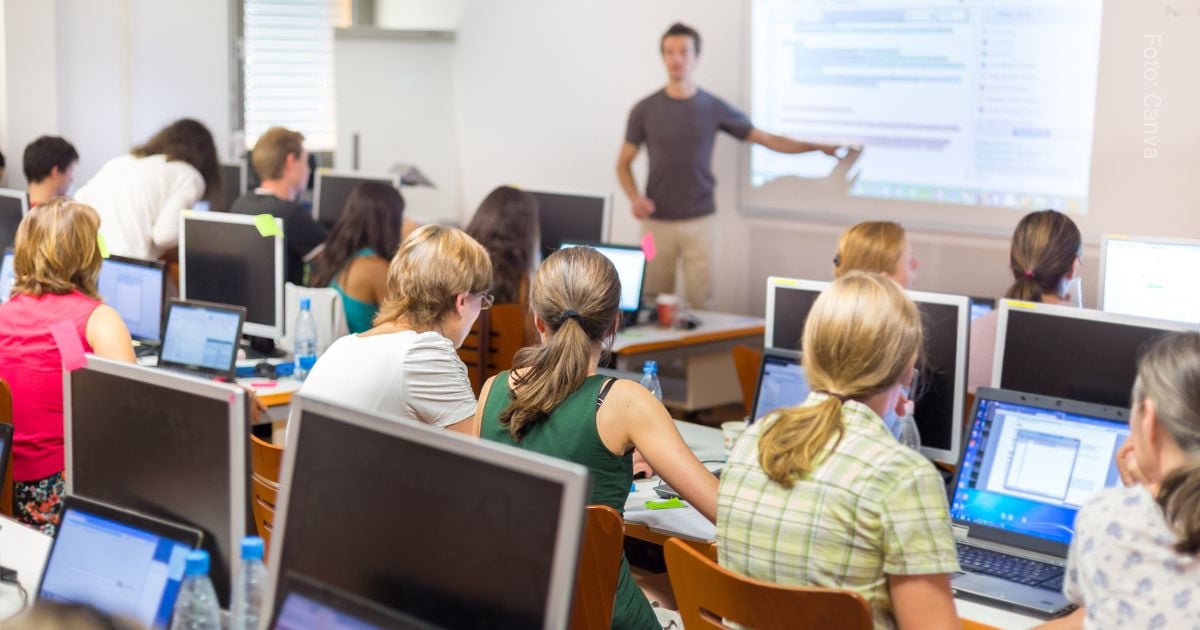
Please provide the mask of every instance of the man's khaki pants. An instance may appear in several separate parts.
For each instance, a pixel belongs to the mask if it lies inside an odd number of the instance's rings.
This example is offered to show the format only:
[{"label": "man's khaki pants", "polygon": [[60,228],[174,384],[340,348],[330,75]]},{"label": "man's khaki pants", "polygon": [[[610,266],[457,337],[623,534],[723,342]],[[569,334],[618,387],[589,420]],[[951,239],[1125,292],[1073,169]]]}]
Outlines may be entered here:
[{"label": "man's khaki pants", "polygon": [[647,266],[644,292],[652,299],[661,293],[675,293],[676,261],[682,259],[684,285],[683,298],[691,309],[706,309],[710,297],[715,220],[713,214],[697,218],[674,221],[648,219],[643,221],[642,233],[652,232],[657,256]]}]

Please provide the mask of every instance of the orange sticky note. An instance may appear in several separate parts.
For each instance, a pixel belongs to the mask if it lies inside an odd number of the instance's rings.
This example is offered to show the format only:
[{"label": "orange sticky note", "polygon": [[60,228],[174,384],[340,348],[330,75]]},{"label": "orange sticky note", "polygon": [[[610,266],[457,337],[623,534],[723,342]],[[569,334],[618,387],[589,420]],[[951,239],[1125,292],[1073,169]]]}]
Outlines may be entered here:
[{"label": "orange sticky note", "polygon": [[647,262],[653,261],[656,256],[656,246],[652,232],[648,232],[641,238],[641,247],[645,255]]},{"label": "orange sticky note", "polygon": [[63,368],[68,372],[76,370],[86,365],[86,360],[84,348],[72,322],[63,320],[50,326],[50,331],[57,346],[63,363]]}]

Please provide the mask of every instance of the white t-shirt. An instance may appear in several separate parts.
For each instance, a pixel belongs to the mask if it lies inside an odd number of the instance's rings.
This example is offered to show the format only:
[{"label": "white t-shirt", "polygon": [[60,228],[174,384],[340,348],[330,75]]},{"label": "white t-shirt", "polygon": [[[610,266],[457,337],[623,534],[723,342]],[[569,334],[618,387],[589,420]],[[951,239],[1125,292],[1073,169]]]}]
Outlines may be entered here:
[{"label": "white t-shirt", "polygon": [[476,401],[465,366],[459,358],[451,341],[436,332],[405,331],[366,337],[352,334],[338,339],[320,357],[307,377],[300,393],[334,403],[381,413],[438,427],[454,424],[476,414]]},{"label": "white t-shirt", "polygon": [[1063,591],[1069,600],[1086,608],[1085,628],[1172,629],[1200,629],[1200,560],[1177,552],[1172,548],[1177,539],[1152,495],[1142,486],[1103,489],[1096,493],[1078,512]]},{"label": "white t-shirt", "polygon": [[96,209],[101,219],[101,231],[110,253],[144,259],[154,258],[178,243],[180,214],[183,210],[190,209],[205,195],[205,182],[200,172],[188,163],[180,161],[167,161],[163,154],[139,158],[128,154],[110,160],[74,195],[75,199]]}]

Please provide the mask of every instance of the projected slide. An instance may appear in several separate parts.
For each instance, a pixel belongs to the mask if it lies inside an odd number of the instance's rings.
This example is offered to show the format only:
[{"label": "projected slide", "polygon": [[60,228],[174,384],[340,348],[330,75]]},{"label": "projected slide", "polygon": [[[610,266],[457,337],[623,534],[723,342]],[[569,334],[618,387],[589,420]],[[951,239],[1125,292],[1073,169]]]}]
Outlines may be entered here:
[{"label": "projected slide", "polygon": [[[849,196],[994,207],[1053,208],[1074,212],[1087,210],[1100,33],[1101,0],[929,0],[923,3],[874,0],[753,0],[751,23],[751,112],[756,127],[806,140],[862,145],[865,149],[839,183]],[[757,145],[751,149],[749,184],[755,189],[781,178],[824,178],[827,185],[835,160],[822,155],[781,156]]]}]

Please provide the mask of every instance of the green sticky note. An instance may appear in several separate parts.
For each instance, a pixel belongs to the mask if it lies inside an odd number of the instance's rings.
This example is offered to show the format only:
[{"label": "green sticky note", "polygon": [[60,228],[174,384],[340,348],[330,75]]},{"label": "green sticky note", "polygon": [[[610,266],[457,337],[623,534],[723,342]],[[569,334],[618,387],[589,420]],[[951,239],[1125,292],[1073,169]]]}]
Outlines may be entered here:
[{"label": "green sticky note", "polygon": [[657,501],[646,501],[645,505],[648,509],[655,510],[682,508],[687,507],[687,504],[683,502],[680,498],[675,497],[667,500]]},{"label": "green sticky note", "polygon": [[270,214],[259,214],[254,217],[255,226],[263,237],[282,237],[283,235],[279,225],[278,225],[274,216]]},{"label": "green sticky note", "polygon": [[105,240],[102,234],[98,232],[96,236],[96,241],[101,257],[105,259],[109,259],[110,253]]}]

